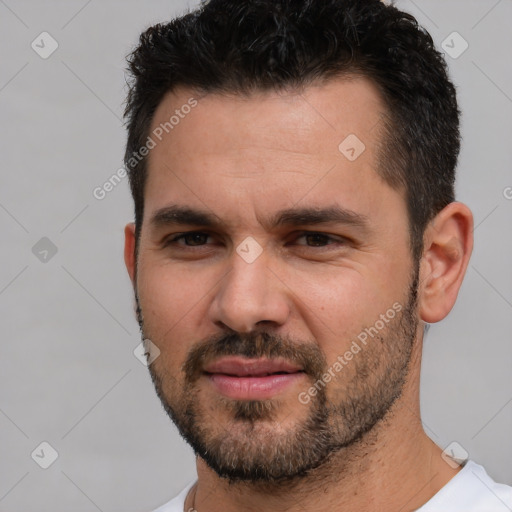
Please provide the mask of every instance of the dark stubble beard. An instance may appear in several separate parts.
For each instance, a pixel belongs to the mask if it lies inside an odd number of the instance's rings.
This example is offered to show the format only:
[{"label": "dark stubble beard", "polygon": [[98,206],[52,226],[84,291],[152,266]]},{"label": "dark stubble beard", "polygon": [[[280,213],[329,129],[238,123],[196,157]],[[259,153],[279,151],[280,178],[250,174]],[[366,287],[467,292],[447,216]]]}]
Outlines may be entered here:
[{"label": "dark stubble beard", "polygon": [[[157,372],[155,363],[148,367],[158,396],[165,410],[176,425],[181,435],[193,449],[219,476],[235,482],[269,485],[295,482],[323,464],[338,451],[357,442],[381,420],[400,396],[409,371],[409,366],[418,324],[417,311],[417,293],[419,269],[416,264],[412,277],[406,304],[387,325],[358,352],[348,364],[353,365],[350,380],[343,382],[343,388],[335,388],[338,378],[324,387],[320,386],[317,393],[306,406],[298,402],[285,405],[303,413],[303,407],[309,408],[304,419],[293,424],[293,428],[280,429],[278,419],[281,404],[276,400],[243,401],[219,397],[214,406],[223,409],[229,420],[221,423],[206,409],[213,404],[203,404],[196,385],[206,362],[221,356],[236,355],[251,358],[283,358],[302,367],[312,384],[320,380],[328,368],[325,356],[316,343],[301,343],[260,331],[245,334],[233,333],[212,337],[193,346],[183,366],[184,378],[182,385],[162,367]],[[144,327],[142,310],[136,293],[140,327],[144,338],[149,334]],[[166,341],[151,339],[158,346],[164,346]],[[348,347],[344,342],[340,347]]]}]

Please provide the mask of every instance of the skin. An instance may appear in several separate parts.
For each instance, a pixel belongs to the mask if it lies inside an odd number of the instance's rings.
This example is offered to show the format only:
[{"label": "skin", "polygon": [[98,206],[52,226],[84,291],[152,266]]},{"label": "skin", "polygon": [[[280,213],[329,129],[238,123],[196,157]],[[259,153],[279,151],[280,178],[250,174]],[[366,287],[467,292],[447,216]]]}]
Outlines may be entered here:
[{"label": "skin", "polygon": [[[376,146],[380,136],[380,119],[386,109],[374,85],[364,78],[353,78],[312,85],[302,91],[256,93],[247,98],[214,94],[202,97],[190,90],[180,89],[166,95],[154,115],[152,129],[163,123],[193,95],[200,103],[150,153],[144,213],[136,272],[134,224],[125,227],[125,261],[144,315],[145,333],[161,350],[151,369],[163,378],[166,396],[172,402],[184,383],[182,367],[192,346],[224,331],[246,333],[257,328],[303,342],[315,343],[330,366],[366,326],[371,326],[396,302],[405,303],[413,269],[404,192],[390,188],[377,173]],[[185,510],[193,507],[200,512],[247,510],[285,511],[413,511],[426,502],[461,469],[453,469],[441,459],[441,449],[430,440],[422,428],[419,404],[419,386],[423,325],[441,321],[453,307],[471,255],[473,220],[469,208],[455,201],[442,210],[425,229],[423,256],[420,261],[417,314],[418,324],[410,356],[410,368],[400,397],[394,402],[385,418],[360,439],[335,454],[326,463],[293,484],[270,487],[244,482],[230,485],[197,456],[198,483],[186,499]],[[292,207],[321,207],[336,204],[367,217],[367,229],[338,223],[271,228],[264,222],[276,211]],[[309,411],[296,397],[312,384],[305,379],[279,393],[276,422],[270,426],[261,421],[255,434],[258,443],[294,428]],[[210,211],[226,224],[222,229],[207,230],[197,226],[153,226],[150,221],[155,212],[172,203]],[[208,383],[201,379],[196,398],[212,431],[235,427],[230,413]],[[208,232],[211,236],[205,244],[188,248],[182,239],[177,246],[163,247],[162,240],[187,231]],[[349,161],[337,148],[348,134],[355,134],[367,147],[355,161]],[[346,391],[347,379],[355,378],[356,364],[349,364],[328,386],[329,399]],[[264,251],[249,265],[235,250],[248,235],[254,238]],[[305,231],[330,234],[335,240],[319,248],[300,235]],[[246,433],[241,427],[232,434],[242,438]],[[368,357],[369,351],[364,349],[355,357]]]}]

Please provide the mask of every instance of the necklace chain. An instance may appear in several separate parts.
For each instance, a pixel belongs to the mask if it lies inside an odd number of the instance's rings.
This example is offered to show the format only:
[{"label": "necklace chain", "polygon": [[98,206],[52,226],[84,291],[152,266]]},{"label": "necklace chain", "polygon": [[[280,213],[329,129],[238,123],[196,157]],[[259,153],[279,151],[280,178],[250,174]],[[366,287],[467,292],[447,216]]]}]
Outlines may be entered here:
[{"label": "necklace chain", "polygon": [[197,512],[196,508],[195,507],[196,496],[197,488],[197,483],[196,483],[193,488],[192,507],[187,510],[186,512]]}]

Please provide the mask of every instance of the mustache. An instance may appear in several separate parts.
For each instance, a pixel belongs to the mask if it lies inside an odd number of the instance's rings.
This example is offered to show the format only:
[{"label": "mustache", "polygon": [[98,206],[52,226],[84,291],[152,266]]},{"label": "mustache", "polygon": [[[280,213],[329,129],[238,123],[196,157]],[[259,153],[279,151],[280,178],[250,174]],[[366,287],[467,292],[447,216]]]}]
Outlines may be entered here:
[{"label": "mustache", "polygon": [[201,375],[206,364],[223,356],[239,356],[253,359],[260,358],[266,358],[270,359],[281,358],[301,367],[304,372],[316,380],[321,378],[327,367],[325,356],[316,344],[300,342],[294,342],[288,338],[271,334],[266,332],[251,332],[249,333],[234,333],[215,335],[194,346],[190,351],[182,368],[189,383],[195,382]]}]

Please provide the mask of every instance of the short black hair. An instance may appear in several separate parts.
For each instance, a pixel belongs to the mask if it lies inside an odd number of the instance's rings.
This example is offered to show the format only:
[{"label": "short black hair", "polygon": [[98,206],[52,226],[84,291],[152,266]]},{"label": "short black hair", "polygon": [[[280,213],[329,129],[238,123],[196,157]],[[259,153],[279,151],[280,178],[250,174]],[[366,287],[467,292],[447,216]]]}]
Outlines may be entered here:
[{"label": "short black hair", "polygon": [[210,0],[201,4],[200,8],[170,22],[155,24],[141,34],[138,46],[128,57],[129,86],[125,112],[128,134],[125,159],[135,206],[136,237],[138,242],[144,211],[144,190],[147,174],[147,157],[132,158],[146,142],[155,111],[165,94],[182,85],[205,95],[214,92],[247,95],[253,92],[303,88],[315,82],[341,76],[361,76],[369,79],[378,87],[388,111],[383,119],[382,140],[378,151],[379,165],[376,170],[391,187],[405,190],[409,219],[411,246],[414,259],[419,259],[423,250],[423,234],[428,223],[441,209],[454,200],[455,168],[460,147],[459,116],[455,88],[448,76],[447,66],[442,54],[436,50],[432,38],[413,16],[379,0]]}]

